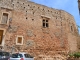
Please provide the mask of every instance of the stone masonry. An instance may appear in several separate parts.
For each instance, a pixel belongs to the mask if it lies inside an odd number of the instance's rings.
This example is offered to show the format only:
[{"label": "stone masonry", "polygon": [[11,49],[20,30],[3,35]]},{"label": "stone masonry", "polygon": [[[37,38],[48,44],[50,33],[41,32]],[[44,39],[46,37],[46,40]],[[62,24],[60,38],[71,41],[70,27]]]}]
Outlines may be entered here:
[{"label": "stone masonry", "polygon": [[[0,41],[1,44],[0,45],[1,49],[4,50],[11,52],[19,52],[17,51],[27,52],[31,54],[31,55],[35,57],[35,60],[56,60],[62,58],[60,59],[65,59],[66,54],[69,52],[73,52],[78,50],[77,48],[78,32],[76,24],[73,16],[67,12],[65,11],[52,8],[50,8],[46,6],[38,4],[35,3],[30,1],[24,0],[0,0],[0,30],[4,32],[3,33],[0,37],[2,37]],[[59,58],[56,58],[57,57]]]}]

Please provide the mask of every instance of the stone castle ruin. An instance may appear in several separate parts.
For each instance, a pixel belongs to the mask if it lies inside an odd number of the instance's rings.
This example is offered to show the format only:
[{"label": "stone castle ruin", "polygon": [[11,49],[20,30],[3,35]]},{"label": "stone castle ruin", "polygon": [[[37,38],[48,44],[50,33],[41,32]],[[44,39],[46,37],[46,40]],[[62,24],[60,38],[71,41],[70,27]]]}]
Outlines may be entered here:
[{"label": "stone castle ruin", "polygon": [[[38,4],[35,3],[30,1],[24,0],[0,0],[0,48],[5,51],[14,52],[20,51],[24,52],[28,52],[29,53],[35,57],[35,60],[54,60],[52,59],[56,60],[56,59],[65,57],[68,52],[73,52],[78,50],[77,46],[78,34],[78,30],[73,16],[67,12],[65,11],[52,8],[50,8],[46,6]],[[59,58],[56,58],[57,57]]]}]

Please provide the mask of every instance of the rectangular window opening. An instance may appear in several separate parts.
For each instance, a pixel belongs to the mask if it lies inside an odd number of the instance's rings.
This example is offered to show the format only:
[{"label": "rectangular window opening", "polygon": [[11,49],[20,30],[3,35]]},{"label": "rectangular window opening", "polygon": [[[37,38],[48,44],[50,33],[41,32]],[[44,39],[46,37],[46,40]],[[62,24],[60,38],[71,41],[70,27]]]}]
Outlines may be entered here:
[{"label": "rectangular window opening", "polygon": [[22,41],[22,37],[18,37],[18,41],[16,42],[21,43]]},{"label": "rectangular window opening", "polygon": [[17,36],[16,43],[18,45],[22,45],[23,43],[23,36]]},{"label": "rectangular window opening", "polygon": [[43,27],[45,27],[45,23],[43,23]]},{"label": "rectangular window opening", "polygon": [[3,24],[7,24],[8,18],[8,14],[7,13],[3,13],[3,15],[1,23]]},{"label": "rectangular window opening", "polygon": [[46,27],[49,27],[48,24],[49,23],[46,23]]},{"label": "rectangular window opening", "polygon": [[45,21],[48,22],[48,20]]},{"label": "rectangular window opening", "polygon": [[43,26],[44,28],[49,27],[49,23],[48,20],[43,19]]}]

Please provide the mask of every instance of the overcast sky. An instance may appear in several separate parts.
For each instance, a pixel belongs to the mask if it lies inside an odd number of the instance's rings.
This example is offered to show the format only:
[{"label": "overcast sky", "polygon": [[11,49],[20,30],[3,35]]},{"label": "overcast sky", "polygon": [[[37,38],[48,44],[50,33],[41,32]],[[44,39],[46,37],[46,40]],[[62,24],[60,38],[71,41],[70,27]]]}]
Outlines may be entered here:
[{"label": "overcast sky", "polygon": [[[78,2],[77,1],[79,0],[32,0],[32,1],[37,3],[40,4],[50,7],[58,9],[64,10],[68,12],[74,16],[76,23],[76,24],[80,26],[80,18],[78,8]],[[80,27],[79,30],[80,32]]]}]

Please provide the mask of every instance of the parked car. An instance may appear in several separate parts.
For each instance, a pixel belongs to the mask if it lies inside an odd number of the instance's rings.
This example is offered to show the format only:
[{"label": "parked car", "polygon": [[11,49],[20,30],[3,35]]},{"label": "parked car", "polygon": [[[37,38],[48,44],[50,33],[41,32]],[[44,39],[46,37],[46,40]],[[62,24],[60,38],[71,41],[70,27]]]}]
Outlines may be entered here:
[{"label": "parked car", "polygon": [[10,56],[10,53],[8,52],[0,51],[0,60],[9,60]]},{"label": "parked car", "polygon": [[10,60],[34,60],[34,58],[29,54],[20,52],[18,53],[13,53],[10,58]]}]

